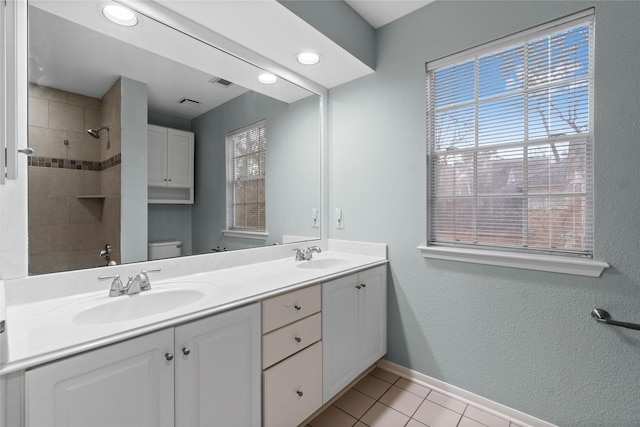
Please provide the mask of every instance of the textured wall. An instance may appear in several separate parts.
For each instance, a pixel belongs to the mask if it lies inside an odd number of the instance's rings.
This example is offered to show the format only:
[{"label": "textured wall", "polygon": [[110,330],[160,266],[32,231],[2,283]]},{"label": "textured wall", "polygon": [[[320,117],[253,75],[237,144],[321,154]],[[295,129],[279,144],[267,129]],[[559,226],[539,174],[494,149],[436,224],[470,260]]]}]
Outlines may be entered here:
[{"label": "textured wall", "polygon": [[[249,92],[192,120],[192,129],[196,135],[195,160],[195,203],[192,208],[193,244],[194,253],[208,252],[213,248],[239,249],[282,242],[282,234],[320,237],[319,229],[311,227],[311,208],[320,206],[319,105],[317,96],[311,96],[291,104],[284,103],[254,92]],[[249,125],[265,119],[267,136],[266,185],[267,196],[266,217],[269,236],[268,241],[223,237],[221,231],[226,228],[226,181],[225,138],[227,133]]]},{"label": "textured wall", "polygon": [[[532,415],[562,426],[640,426],[640,368],[640,333],[596,324],[588,315],[595,305],[609,310],[616,319],[640,322],[640,229],[636,215],[640,208],[640,125],[640,65],[639,44],[640,2],[476,2],[438,1],[378,30],[377,73],[330,91],[330,208],[343,207],[346,229],[337,231],[331,223],[330,237],[388,242],[390,262],[388,359]],[[595,166],[596,258],[611,263],[600,279],[424,259],[416,248],[426,240],[425,62],[594,6],[596,10],[595,83]]]}]

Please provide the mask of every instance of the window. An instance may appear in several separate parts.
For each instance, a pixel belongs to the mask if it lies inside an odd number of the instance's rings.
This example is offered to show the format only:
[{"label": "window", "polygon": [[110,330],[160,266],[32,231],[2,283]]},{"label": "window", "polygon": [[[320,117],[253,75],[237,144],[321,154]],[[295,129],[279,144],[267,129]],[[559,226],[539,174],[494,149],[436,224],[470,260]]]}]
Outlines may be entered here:
[{"label": "window", "polygon": [[266,172],[265,168],[266,148],[266,133],[265,122],[263,121],[227,134],[227,165],[228,185],[227,195],[228,217],[227,231],[236,231],[236,237],[250,237],[260,237],[261,231],[266,239],[265,200],[265,184]]},{"label": "window", "polygon": [[428,188],[429,194],[427,245],[432,246],[510,251],[549,255],[568,255],[593,258],[593,12],[589,11],[427,64],[427,89]]}]

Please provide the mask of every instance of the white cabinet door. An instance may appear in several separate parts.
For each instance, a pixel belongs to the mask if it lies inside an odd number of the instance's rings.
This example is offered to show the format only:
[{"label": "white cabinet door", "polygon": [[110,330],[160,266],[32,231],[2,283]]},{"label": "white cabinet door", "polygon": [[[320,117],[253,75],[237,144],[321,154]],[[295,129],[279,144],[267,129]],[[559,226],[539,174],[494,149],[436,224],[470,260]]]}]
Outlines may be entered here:
[{"label": "white cabinet door", "polygon": [[168,151],[167,160],[168,164],[167,185],[170,187],[193,187],[194,143],[194,133],[172,129],[167,129]]},{"label": "white cabinet door", "polygon": [[358,276],[356,274],[334,280],[323,284],[322,293],[322,308],[323,314],[322,318],[323,332],[323,403],[325,403],[346,386],[357,374],[356,370],[357,366],[358,328],[357,323],[358,315],[357,311],[358,297],[356,286],[358,285]]},{"label": "white cabinet door", "polygon": [[174,360],[167,360],[166,353],[173,353],[173,330],[168,329],[75,356],[30,370],[25,373],[25,398],[26,426],[59,426],[78,427],[95,426],[114,427],[174,426]]},{"label": "white cabinet door", "polygon": [[148,185],[153,186],[167,186],[167,128],[152,125],[148,125]]},{"label": "white cabinet door", "polygon": [[380,266],[362,272],[334,280],[323,284],[323,403],[326,403],[366,369],[386,353],[386,266]]},{"label": "white cabinet door", "polygon": [[176,356],[176,425],[181,427],[196,426],[259,426],[261,422],[260,305],[254,304],[175,328]]},{"label": "white cabinet door", "polygon": [[386,283],[386,266],[381,266],[359,273],[359,281],[361,287],[358,291],[358,323],[360,327],[359,340],[359,354],[358,359],[361,369],[365,369],[382,357],[386,353],[387,333],[387,306]]}]

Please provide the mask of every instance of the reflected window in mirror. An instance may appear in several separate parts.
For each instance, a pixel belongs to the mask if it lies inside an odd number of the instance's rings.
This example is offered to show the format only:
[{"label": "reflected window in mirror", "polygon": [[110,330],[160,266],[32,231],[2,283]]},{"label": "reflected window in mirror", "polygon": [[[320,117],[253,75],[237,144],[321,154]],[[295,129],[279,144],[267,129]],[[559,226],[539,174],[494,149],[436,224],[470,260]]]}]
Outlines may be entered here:
[{"label": "reflected window in mirror", "polygon": [[227,226],[229,230],[255,232],[266,232],[265,207],[265,185],[266,171],[265,167],[266,151],[266,131],[265,120],[227,134],[227,147],[228,153],[227,170],[229,175],[227,206],[230,213]]}]

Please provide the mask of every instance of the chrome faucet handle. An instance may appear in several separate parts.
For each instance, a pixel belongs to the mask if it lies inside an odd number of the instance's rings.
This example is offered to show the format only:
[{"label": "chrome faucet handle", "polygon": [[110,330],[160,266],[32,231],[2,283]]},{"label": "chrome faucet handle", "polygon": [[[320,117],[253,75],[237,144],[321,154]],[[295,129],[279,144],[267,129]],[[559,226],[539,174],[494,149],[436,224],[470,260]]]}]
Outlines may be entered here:
[{"label": "chrome faucet handle", "polygon": [[158,268],[159,269],[145,270],[141,271],[138,276],[140,279],[140,291],[146,291],[151,289],[151,284],[148,275],[148,273],[152,273],[159,272],[162,270]]},{"label": "chrome faucet handle", "polygon": [[306,260],[306,256],[304,251],[302,249],[298,248],[294,248],[293,251],[296,251],[295,260],[297,261],[301,261]]},{"label": "chrome faucet handle", "polygon": [[314,252],[317,253],[321,253],[321,248],[317,246],[310,246],[305,249],[305,255],[304,259],[309,260],[311,260]]},{"label": "chrome faucet handle", "polygon": [[119,296],[124,295],[125,289],[123,285],[119,275],[115,274],[116,275],[100,276],[97,278],[100,280],[104,280],[113,279],[110,289],[109,293],[109,297],[115,297]]}]

